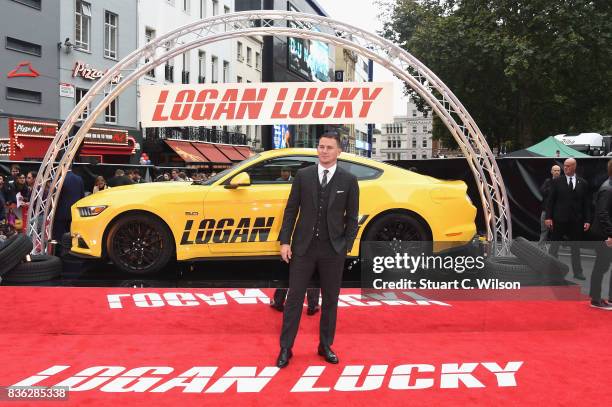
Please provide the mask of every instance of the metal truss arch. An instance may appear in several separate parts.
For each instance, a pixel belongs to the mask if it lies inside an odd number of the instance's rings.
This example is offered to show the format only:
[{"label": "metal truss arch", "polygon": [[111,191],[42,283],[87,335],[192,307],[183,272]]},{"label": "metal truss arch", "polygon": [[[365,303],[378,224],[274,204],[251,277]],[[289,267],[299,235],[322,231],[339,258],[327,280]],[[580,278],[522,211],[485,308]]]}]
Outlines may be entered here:
[{"label": "metal truss arch", "polygon": [[[121,93],[152,69],[189,50],[212,43],[244,36],[261,35],[275,35],[319,40],[351,50],[378,63],[389,70],[419,94],[439,117],[453,135],[466,158],[477,183],[484,213],[488,240],[492,243],[495,254],[507,253],[511,234],[511,223],[509,207],[504,184],[493,154],[475,122],[457,98],[435,74],[409,53],[382,37],[332,19],[309,14],[280,11],[248,11],[217,16],[188,24],[161,36],[125,57],[100,78],[68,116],[58,132],[44,158],[34,186],[28,216],[28,234],[32,237],[35,253],[44,253],[51,236],[55,209],[66,174],[86,134],[106,107]],[[73,131],[81,115],[95,96],[100,94],[105,95],[76,132]],[[128,75],[117,84],[112,83],[113,78],[120,73]],[[144,58],[150,60],[146,63],[139,63]]]}]

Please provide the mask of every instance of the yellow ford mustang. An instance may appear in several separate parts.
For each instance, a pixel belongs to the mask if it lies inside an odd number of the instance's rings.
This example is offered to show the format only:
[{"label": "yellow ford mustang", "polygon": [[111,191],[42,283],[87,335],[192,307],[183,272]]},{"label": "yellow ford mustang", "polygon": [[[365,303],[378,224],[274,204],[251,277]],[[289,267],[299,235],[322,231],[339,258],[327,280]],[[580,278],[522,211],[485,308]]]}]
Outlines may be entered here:
[{"label": "yellow ford mustang", "polygon": [[[117,187],[88,196],[72,205],[72,254],[97,258],[108,256],[123,272],[146,273],[159,271],[173,258],[183,260],[279,256],[280,248],[278,240],[284,210],[291,186],[292,178],[298,170],[317,163],[316,149],[279,149],[256,154],[202,183],[174,182],[151,183]],[[350,256],[359,256],[360,241],[424,241],[447,242],[451,245],[467,243],[475,236],[475,209],[466,194],[466,185],[461,181],[443,181],[369,159],[344,153],[339,156],[339,166],[357,176],[360,188],[359,231]]]}]

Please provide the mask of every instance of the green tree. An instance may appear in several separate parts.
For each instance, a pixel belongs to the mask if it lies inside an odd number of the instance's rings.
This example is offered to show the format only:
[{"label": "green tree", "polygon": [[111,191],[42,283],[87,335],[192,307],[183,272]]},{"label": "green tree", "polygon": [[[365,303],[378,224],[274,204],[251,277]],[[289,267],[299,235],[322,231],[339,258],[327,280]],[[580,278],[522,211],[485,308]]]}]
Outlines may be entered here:
[{"label": "green tree", "polygon": [[[608,0],[470,0],[432,1],[397,0],[384,9],[382,16],[385,26],[381,34],[397,43],[420,60],[437,74],[463,103],[491,144],[498,146],[508,141],[517,146],[530,145],[550,135],[575,131],[596,131],[612,133],[612,3]],[[439,121],[434,121],[434,136],[447,141],[452,138]],[[423,110],[427,108],[412,89],[407,89]]]}]

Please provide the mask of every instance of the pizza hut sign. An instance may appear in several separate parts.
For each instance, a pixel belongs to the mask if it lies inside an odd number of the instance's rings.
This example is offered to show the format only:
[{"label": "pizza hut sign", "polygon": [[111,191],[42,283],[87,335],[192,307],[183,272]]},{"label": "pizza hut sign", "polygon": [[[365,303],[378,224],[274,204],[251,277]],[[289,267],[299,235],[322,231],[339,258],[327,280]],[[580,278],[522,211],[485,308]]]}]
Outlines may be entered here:
[{"label": "pizza hut sign", "polygon": [[[72,76],[75,77],[81,77],[85,79],[92,80],[97,80],[104,76],[108,70],[103,71],[92,67],[88,64],[86,64],[80,61],[77,61],[74,66]],[[122,74],[118,74],[112,79],[111,83],[115,84],[120,82],[122,78]]]}]

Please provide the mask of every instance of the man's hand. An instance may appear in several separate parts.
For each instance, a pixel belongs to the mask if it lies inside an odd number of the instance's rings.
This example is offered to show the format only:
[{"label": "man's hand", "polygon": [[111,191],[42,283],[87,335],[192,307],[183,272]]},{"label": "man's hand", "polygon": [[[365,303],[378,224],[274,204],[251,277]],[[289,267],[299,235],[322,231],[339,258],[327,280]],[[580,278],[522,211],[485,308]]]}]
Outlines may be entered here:
[{"label": "man's hand", "polygon": [[612,237],[608,237],[606,241],[605,242],[606,246],[610,248],[612,248]]},{"label": "man's hand", "polygon": [[281,249],[280,251],[282,260],[286,262],[287,264],[291,260],[292,254],[291,248],[289,244],[283,244],[281,245]]},{"label": "man's hand", "polygon": [[584,230],[585,232],[589,230],[590,226],[590,223],[584,223]]},{"label": "man's hand", "polygon": [[553,229],[553,220],[551,219],[545,219],[545,226],[549,229]]}]

